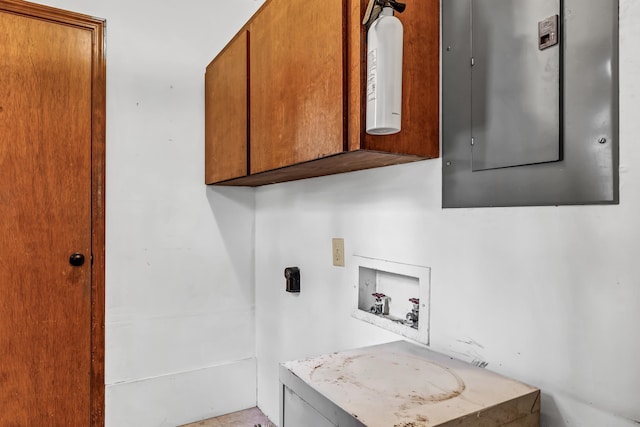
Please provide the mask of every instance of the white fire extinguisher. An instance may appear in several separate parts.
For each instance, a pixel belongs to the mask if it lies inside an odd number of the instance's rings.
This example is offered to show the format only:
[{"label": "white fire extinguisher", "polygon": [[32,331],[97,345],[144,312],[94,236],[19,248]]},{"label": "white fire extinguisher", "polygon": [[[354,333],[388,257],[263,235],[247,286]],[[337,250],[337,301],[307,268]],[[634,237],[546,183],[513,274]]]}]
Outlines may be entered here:
[{"label": "white fire extinguisher", "polygon": [[393,12],[403,12],[406,5],[392,0],[371,0],[367,9],[363,23],[368,26],[367,39],[367,87],[366,132],[373,135],[388,135],[397,133],[401,131],[402,105],[402,71],[403,49],[403,27],[401,21],[395,16]]}]

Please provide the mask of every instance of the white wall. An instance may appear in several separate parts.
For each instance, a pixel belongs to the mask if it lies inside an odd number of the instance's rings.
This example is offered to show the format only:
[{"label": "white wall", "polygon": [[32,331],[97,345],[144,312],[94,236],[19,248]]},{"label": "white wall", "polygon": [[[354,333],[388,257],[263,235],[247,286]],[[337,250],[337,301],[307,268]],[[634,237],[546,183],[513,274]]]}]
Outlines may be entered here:
[{"label": "white wall", "polygon": [[171,426],[255,406],[255,337],[253,276],[254,190],[208,189],[204,184],[204,101],[203,78],[205,67],[261,4],[262,0],[188,0],[184,1],[122,0],[45,0],[41,3],[107,19],[107,190],[106,425],[116,427]]},{"label": "white wall", "polygon": [[[431,161],[263,187],[256,192],[256,276],[258,383],[258,404],[272,419],[278,419],[278,362],[398,338],[351,317],[353,265],[343,268],[331,266],[331,237],[345,237],[345,254],[356,254],[431,267],[431,348],[467,360],[477,357],[490,363],[487,368],[541,387],[543,391],[543,426],[616,427],[638,425],[630,420],[640,421],[640,333],[640,277],[638,270],[640,251],[640,121],[640,54],[640,4],[635,0],[621,0],[620,37],[620,148],[620,206],[594,206],[441,210],[441,160]],[[300,295],[288,295],[284,290],[283,268],[298,265],[302,278]]]}]

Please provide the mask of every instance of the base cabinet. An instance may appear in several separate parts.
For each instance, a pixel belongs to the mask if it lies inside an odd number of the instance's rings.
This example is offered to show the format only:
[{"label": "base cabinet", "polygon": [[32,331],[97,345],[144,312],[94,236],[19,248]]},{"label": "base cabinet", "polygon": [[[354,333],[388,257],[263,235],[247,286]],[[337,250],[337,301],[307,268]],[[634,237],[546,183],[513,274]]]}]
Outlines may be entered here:
[{"label": "base cabinet", "polygon": [[398,134],[385,136],[367,135],[364,130],[366,113],[366,34],[362,22],[368,0],[327,0],[320,2],[301,0],[268,0],[207,68],[205,79],[206,152],[205,156],[206,184],[255,186],[439,157],[439,0],[408,0],[405,12],[398,15],[404,27],[402,130]]},{"label": "base cabinet", "polygon": [[439,426],[476,427],[481,426],[540,427],[540,390],[536,388],[404,341],[389,343],[283,363],[280,368],[281,397],[281,427],[434,427]]},{"label": "base cabinet", "polygon": [[283,387],[283,406],[284,414],[282,427],[288,426],[293,427],[299,426],[326,427],[336,427],[336,424],[332,423],[319,412],[301,398],[290,389],[287,387]]}]

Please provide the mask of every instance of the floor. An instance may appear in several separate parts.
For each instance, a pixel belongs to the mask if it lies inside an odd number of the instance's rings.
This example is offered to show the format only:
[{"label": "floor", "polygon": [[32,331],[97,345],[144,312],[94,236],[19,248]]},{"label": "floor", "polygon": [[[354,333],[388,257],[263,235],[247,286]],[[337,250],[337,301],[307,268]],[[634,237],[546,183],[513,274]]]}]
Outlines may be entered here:
[{"label": "floor", "polygon": [[253,427],[257,426],[264,427],[276,427],[257,407],[237,412],[214,418],[197,422],[182,426],[183,427]]}]

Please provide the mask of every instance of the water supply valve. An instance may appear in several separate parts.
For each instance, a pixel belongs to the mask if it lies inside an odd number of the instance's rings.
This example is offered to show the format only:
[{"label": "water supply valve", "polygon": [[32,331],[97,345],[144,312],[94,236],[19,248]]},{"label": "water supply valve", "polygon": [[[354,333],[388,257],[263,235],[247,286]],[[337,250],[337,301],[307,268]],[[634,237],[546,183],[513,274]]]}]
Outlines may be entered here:
[{"label": "water supply valve", "polygon": [[419,316],[419,304],[420,300],[417,298],[410,298],[409,300],[413,305],[411,312],[407,313],[406,318],[407,323],[413,328],[417,329],[418,328]]},{"label": "water supply valve", "polygon": [[370,312],[376,315],[389,315],[389,303],[390,297],[389,297],[382,293],[372,293],[375,299],[374,305],[370,307]]}]

